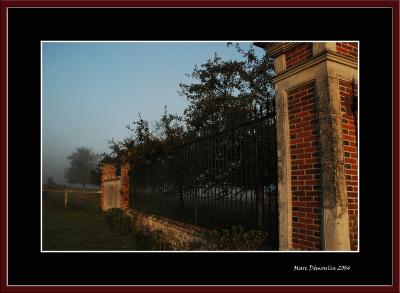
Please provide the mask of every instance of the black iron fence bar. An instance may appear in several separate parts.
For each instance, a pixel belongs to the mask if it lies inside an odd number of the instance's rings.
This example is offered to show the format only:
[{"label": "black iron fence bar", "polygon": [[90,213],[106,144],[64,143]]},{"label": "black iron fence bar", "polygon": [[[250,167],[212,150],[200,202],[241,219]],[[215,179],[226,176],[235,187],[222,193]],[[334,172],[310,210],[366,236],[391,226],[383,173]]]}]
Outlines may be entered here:
[{"label": "black iron fence bar", "polygon": [[274,115],[268,115],[215,135],[210,135],[173,149],[170,153],[156,157],[151,161],[138,165],[139,172],[136,181],[135,197],[132,201],[134,208],[183,221],[213,228],[241,225],[246,228],[263,228],[272,238],[276,233],[277,220],[276,195],[276,152]]}]

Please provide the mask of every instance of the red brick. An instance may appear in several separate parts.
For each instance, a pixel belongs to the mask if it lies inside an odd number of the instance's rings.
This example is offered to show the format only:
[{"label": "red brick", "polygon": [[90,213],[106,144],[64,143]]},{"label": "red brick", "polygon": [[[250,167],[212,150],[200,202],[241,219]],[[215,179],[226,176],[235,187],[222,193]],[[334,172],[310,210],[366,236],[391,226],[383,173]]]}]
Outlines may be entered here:
[{"label": "red brick", "polygon": [[303,234],[297,233],[293,233],[293,237],[295,237],[297,239],[302,240],[306,240],[306,238],[307,236]]},{"label": "red brick", "polygon": [[[357,59],[358,55],[358,44],[356,43],[350,43],[338,42],[337,41],[336,46],[337,53],[343,55]],[[339,85],[346,84],[347,81],[342,81]]]},{"label": "red brick", "polygon": [[320,207],[321,205],[321,203],[317,202],[307,202],[306,205],[308,207]]},{"label": "red brick", "polygon": [[[350,235],[351,249],[354,250],[358,247],[357,240],[357,224],[356,220],[358,207],[357,201],[358,195],[358,179],[357,168],[358,162],[356,138],[357,132],[357,126],[352,115],[348,115],[345,111],[342,114],[342,124],[344,143],[343,149],[347,154],[344,159],[346,166],[345,170],[348,202],[348,209],[350,220]],[[351,82],[339,80],[339,84],[341,87],[340,93],[342,102],[345,102],[345,97],[351,96],[353,91]],[[357,43],[350,43],[345,46],[341,45],[347,50],[347,56],[357,57],[358,51],[352,50],[357,47]],[[355,89],[357,89],[356,85]]]},{"label": "red brick", "polygon": [[300,44],[286,53],[286,67],[289,68],[311,57],[312,56],[312,52],[311,47],[312,49],[312,44],[310,43],[304,43]]},{"label": "red brick", "polygon": [[[288,94],[291,99],[288,113],[290,118],[289,125],[291,140],[292,174],[294,176],[292,182],[292,197],[293,216],[296,217],[297,222],[293,222],[293,229],[305,228],[299,224],[304,224],[311,225],[313,230],[303,230],[301,234],[308,234],[314,237],[314,232],[320,232],[320,190],[320,158],[318,150],[318,140],[319,140],[316,115],[316,102],[314,84],[310,83],[291,90]],[[321,246],[320,239],[318,243],[310,242],[313,244],[308,246],[303,242],[304,249],[308,249],[312,250]],[[299,242],[301,239],[293,234],[293,239]],[[299,49],[295,52],[299,55]],[[314,229],[319,226],[318,230]]]},{"label": "red brick", "polygon": [[320,211],[319,213],[308,213],[306,214],[306,218],[307,218],[314,220],[310,223],[314,223],[315,218],[316,219],[320,219],[321,217]]}]

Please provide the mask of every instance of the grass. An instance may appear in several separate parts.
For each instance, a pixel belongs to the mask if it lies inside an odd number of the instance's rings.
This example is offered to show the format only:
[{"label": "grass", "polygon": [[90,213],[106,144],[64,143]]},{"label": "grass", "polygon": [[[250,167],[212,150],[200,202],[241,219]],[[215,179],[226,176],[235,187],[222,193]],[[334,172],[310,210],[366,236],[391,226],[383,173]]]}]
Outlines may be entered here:
[{"label": "grass", "polygon": [[129,234],[123,234],[116,230],[111,228],[100,208],[100,203],[99,194],[70,194],[68,199],[69,203],[67,208],[64,208],[64,193],[46,193],[43,194],[43,251],[63,250],[67,251],[74,250],[79,251],[96,250],[138,250],[138,246],[133,235]]},{"label": "grass", "polygon": [[[68,206],[64,208],[64,194],[55,192],[45,192],[43,195],[43,251],[103,251],[150,250],[155,251],[172,250],[171,246],[159,232],[147,233],[126,228],[131,227],[125,215],[118,209],[112,209],[107,211],[107,213],[102,212],[100,206],[100,194],[94,194],[72,193],[68,194]],[[234,231],[226,236],[228,230],[222,230],[220,235],[216,235],[219,250],[245,250],[254,249],[254,245],[259,244],[257,238],[248,233],[238,233]],[[201,247],[194,246],[189,249],[201,250]],[[243,239],[237,239],[239,234],[243,236]]]}]

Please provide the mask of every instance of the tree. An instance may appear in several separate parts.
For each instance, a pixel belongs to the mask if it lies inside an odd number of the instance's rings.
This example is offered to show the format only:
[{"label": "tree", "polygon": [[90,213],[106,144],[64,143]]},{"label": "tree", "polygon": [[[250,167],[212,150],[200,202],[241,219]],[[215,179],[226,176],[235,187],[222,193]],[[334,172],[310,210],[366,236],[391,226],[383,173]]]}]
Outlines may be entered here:
[{"label": "tree", "polygon": [[223,61],[216,52],[213,58],[209,59],[199,67],[195,66],[192,74],[186,76],[194,78],[194,82],[186,84],[181,83],[179,94],[185,97],[189,102],[189,106],[184,110],[185,120],[189,133],[193,136],[200,136],[204,134],[212,133],[236,126],[241,123],[250,120],[254,118],[255,112],[259,115],[265,114],[271,111],[274,93],[272,79],[274,73],[273,66],[273,61],[264,54],[261,58],[256,55],[253,46],[250,46],[249,50],[245,51],[238,44],[234,45],[228,42],[228,46],[234,46],[239,54],[242,56],[243,60],[231,60]]},{"label": "tree", "polygon": [[156,121],[155,128],[150,127],[149,122],[143,119],[139,112],[139,119],[126,127],[133,133],[130,137],[118,142],[113,140],[109,141],[109,147],[111,151],[110,157],[115,161],[119,160],[126,154],[128,149],[134,149],[135,160],[142,162],[153,159],[159,155],[169,151],[184,141],[188,141],[201,136],[218,132],[272,112],[273,106],[274,89],[272,79],[274,75],[273,60],[263,55],[258,57],[252,45],[246,52],[237,44],[228,43],[227,46],[233,46],[243,60],[224,60],[215,53],[214,57],[209,59],[199,67],[195,66],[192,75],[186,75],[193,78],[193,82],[185,84],[181,82],[179,94],[187,99],[189,104],[184,113],[184,117],[168,113],[166,105],[161,120]]},{"label": "tree", "polygon": [[95,170],[99,160],[99,156],[95,153],[89,148],[84,147],[80,147],[68,157],[69,163],[70,161],[70,166],[66,169],[65,173],[65,177],[69,183],[74,184],[78,183],[83,185],[83,188],[85,188],[85,185],[89,183],[93,183],[93,171]]},{"label": "tree", "polygon": [[47,184],[48,186],[52,186],[56,185],[56,184],[53,179],[52,177],[48,177],[47,180]]},{"label": "tree", "polygon": [[109,141],[109,148],[112,150],[111,155],[117,158],[122,156],[128,150],[135,149],[134,156],[136,161],[147,160],[155,157],[170,150],[175,146],[181,143],[185,134],[185,127],[183,124],[183,118],[176,114],[168,113],[167,106],[164,106],[164,111],[160,120],[155,122],[155,127],[150,127],[149,122],[143,119],[139,112],[139,119],[126,127],[132,132],[132,137],[126,138],[122,142],[117,142],[113,140]]}]

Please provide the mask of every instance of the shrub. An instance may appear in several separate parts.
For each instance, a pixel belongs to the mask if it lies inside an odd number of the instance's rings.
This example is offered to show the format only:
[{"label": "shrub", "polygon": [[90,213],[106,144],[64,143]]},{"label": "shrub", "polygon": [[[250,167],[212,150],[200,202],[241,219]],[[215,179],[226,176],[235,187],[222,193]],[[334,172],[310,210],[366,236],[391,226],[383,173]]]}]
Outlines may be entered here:
[{"label": "shrub", "polygon": [[112,228],[116,229],[123,233],[128,233],[132,231],[132,224],[130,218],[126,215],[122,209],[116,208],[110,208],[112,209],[108,209],[105,213],[106,218]]}]

